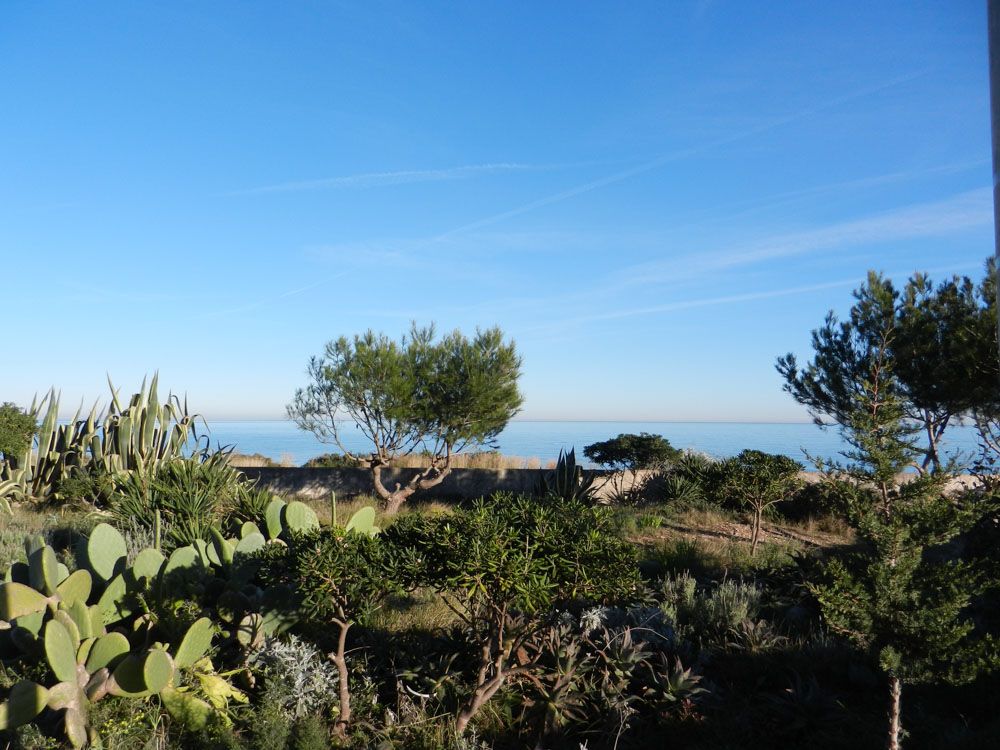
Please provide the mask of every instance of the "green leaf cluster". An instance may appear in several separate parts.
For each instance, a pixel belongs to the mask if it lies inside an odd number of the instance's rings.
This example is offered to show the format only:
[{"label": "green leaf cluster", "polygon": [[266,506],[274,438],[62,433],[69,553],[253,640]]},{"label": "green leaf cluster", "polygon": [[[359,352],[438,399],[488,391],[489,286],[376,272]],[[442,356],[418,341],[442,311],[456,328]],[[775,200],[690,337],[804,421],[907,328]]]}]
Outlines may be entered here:
[{"label": "green leaf cluster", "polygon": [[32,439],[37,427],[37,422],[34,416],[28,413],[12,402],[4,402],[0,407],[0,455],[4,461],[15,461],[31,447]]},{"label": "green leaf cluster", "polygon": [[664,468],[682,455],[680,450],[673,447],[667,439],[662,436],[644,432],[637,434],[620,434],[616,437],[584,446],[584,455],[595,464],[618,471],[634,471]]},{"label": "green leaf cluster", "polygon": [[[883,385],[892,389],[902,416],[918,425],[923,436],[918,463],[924,469],[943,466],[939,443],[948,426],[961,417],[976,412],[997,412],[1000,371],[996,336],[997,322],[995,268],[992,258],[979,285],[966,277],[950,277],[935,286],[925,274],[914,274],[900,290],[886,277],[870,271],[866,284],[854,292],[855,301],[846,320],[840,321],[831,310],[823,326],[812,333],[813,359],[801,368],[792,353],[779,358],[776,366],[785,381],[784,389],[809,410],[818,425],[830,420],[844,425],[851,420],[877,356],[886,356],[891,361],[894,377]],[[893,340],[883,345],[882,334],[891,327]]]}]

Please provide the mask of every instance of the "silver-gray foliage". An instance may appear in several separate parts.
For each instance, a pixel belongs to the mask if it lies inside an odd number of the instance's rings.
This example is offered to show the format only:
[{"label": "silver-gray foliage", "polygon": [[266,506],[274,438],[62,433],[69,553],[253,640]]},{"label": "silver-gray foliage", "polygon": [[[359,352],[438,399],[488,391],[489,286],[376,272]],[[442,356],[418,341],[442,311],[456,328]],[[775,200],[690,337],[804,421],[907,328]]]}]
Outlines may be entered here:
[{"label": "silver-gray foliage", "polygon": [[262,647],[250,656],[250,665],[264,677],[269,697],[276,701],[296,719],[322,710],[329,705],[338,688],[338,675],[336,667],[311,644],[292,635],[283,640],[275,638],[267,639]]}]

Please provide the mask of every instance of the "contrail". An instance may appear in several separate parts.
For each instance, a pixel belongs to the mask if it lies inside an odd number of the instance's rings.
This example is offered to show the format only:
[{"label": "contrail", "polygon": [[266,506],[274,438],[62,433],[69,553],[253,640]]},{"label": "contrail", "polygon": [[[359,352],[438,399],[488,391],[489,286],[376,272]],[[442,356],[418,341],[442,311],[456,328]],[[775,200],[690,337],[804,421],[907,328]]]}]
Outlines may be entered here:
[{"label": "contrail", "polygon": [[811,116],[848,102],[885,90],[926,75],[929,69],[925,69],[878,84],[863,88],[744,131],[703,144],[682,149],[659,156],[649,161],[593,181],[576,186],[495,215],[484,218],[448,231],[426,240],[426,244],[446,239],[454,235],[486,226],[616,183],[655,169],[672,161],[677,161],[720,146],[727,145]]},{"label": "contrail", "polygon": [[[410,250],[421,249],[459,234],[503,221],[630,178],[657,168],[665,164],[695,155],[703,151],[743,140],[863,97],[888,89],[926,75],[928,68],[877,84],[859,89],[750,129],[703,144],[664,154],[644,163],[530,202],[521,206],[463,225],[416,243]],[[287,183],[237,192],[274,192],[299,189],[310,189],[328,181],[320,180],[303,183]],[[232,312],[256,308],[285,297],[292,296],[322,285],[340,275],[260,301],[252,305],[220,313]],[[470,171],[503,168],[531,168],[527,165],[505,164],[495,165],[484,164],[456,168]],[[332,180],[373,179],[380,174],[384,176],[404,174],[391,172],[349,176]],[[423,170],[411,174],[431,174],[450,170]]]}]

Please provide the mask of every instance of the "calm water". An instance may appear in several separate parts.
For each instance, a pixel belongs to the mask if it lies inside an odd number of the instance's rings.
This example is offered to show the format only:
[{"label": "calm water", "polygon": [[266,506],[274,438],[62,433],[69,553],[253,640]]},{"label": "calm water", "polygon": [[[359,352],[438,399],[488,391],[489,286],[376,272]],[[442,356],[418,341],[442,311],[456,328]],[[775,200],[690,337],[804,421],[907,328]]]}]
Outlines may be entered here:
[{"label": "calm water", "polygon": [[[733,456],[746,448],[785,454],[807,463],[804,451],[816,456],[835,457],[844,447],[837,431],[832,428],[823,429],[810,424],[763,423],[525,421],[510,422],[498,439],[499,449],[504,454],[528,458],[537,457],[544,462],[556,458],[560,449],[575,447],[580,455],[584,446],[623,433],[649,432],[662,435],[676,447],[696,450],[717,457]],[[276,460],[289,455],[296,466],[321,453],[338,452],[335,446],[325,445],[287,421],[214,421],[210,423],[212,445],[234,445],[238,453],[261,454]],[[975,430],[970,426],[951,426],[944,442],[947,449],[972,454],[976,449]],[[353,425],[345,424],[345,444],[352,450],[365,451],[365,440]]]}]

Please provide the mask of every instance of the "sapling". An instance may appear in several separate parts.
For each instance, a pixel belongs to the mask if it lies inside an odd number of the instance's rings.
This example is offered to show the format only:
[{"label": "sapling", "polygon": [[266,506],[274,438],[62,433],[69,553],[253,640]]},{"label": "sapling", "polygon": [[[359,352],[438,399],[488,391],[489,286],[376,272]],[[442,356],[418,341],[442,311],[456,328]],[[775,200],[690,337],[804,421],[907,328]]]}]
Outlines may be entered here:
[{"label": "sapling", "polygon": [[952,473],[946,469],[901,476],[920,454],[912,439],[913,429],[904,420],[904,408],[892,368],[891,351],[895,330],[890,316],[877,332],[869,332],[871,347],[864,358],[869,364],[853,388],[852,407],[841,416],[840,427],[850,450],[844,453],[847,463],[821,466],[826,480],[832,482],[861,543],[861,551],[826,563],[823,579],[810,584],[828,627],[853,642],[871,656],[887,679],[889,698],[888,749],[899,750],[901,734],[901,697],[904,683],[968,682],[998,664],[998,645],[992,636],[978,633],[969,611],[970,601],[990,584],[984,567],[958,558],[944,548],[986,511],[985,504],[973,505],[964,496],[948,496],[945,485]]},{"label": "sapling", "polygon": [[758,545],[763,516],[771,508],[787,499],[802,484],[797,475],[802,468],[798,462],[784,455],[770,454],[755,450],[745,450],[736,456],[725,461],[722,468],[723,492],[749,510],[752,516],[751,555],[755,555]]}]

